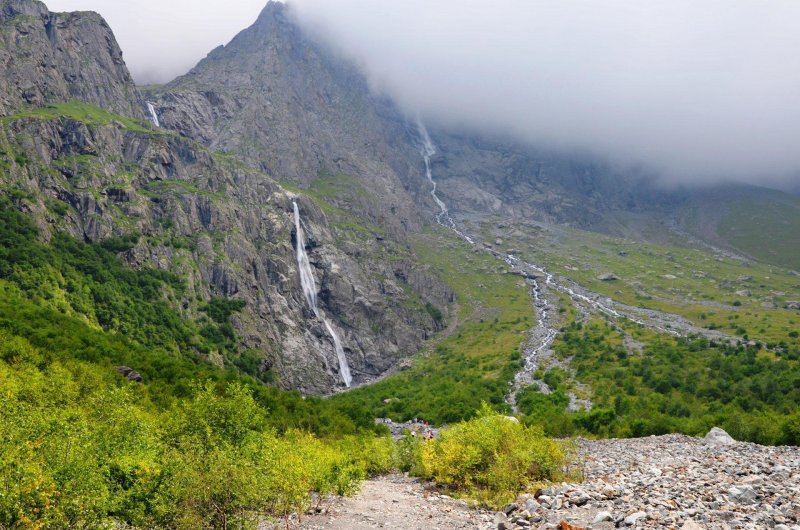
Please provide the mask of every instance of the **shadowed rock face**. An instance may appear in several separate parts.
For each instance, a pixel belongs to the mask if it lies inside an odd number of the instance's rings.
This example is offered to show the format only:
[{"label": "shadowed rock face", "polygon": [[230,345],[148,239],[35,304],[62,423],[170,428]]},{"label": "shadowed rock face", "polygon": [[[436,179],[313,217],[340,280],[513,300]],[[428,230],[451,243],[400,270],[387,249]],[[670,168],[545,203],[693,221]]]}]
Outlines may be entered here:
[{"label": "shadowed rock face", "polygon": [[[0,96],[6,118],[0,124],[0,147],[3,153],[25,153],[24,162],[3,157],[7,169],[0,173],[0,188],[18,187],[28,193],[18,206],[33,215],[45,239],[55,230],[63,230],[80,239],[93,242],[128,234],[141,234],[136,245],[121,255],[132,267],[156,267],[173,272],[186,281],[186,295],[174,305],[187,318],[198,318],[200,306],[211,297],[230,297],[246,301],[245,308],[231,320],[243,349],[254,349],[262,358],[261,369],[273,369],[281,386],[325,394],[341,384],[329,335],[304,300],[296,264],[292,200],[298,200],[309,242],[307,249],[319,291],[320,306],[339,329],[356,385],[377,376],[415,352],[438,325],[424,309],[425,301],[443,308],[452,298],[452,292],[415,260],[403,238],[406,228],[413,225],[411,203],[385,161],[370,161],[366,168],[375,168],[373,185],[362,196],[340,199],[355,211],[363,204],[362,218],[366,226],[380,226],[383,235],[347,226],[333,230],[328,217],[313,200],[286,190],[261,170],[217,153],[202,142],[161,129],[149,129],[145,121],[126,126],[123,116],[145,118],[143,100],[131,80],[112,35],[100,17],[93,14],[51,14],[38,2],[17,0],[3,2],[0,40],[5,44]],[[121,115],[109,123],[84,118],[13,114],[18,111],[78,99]],[[292,152],[273,149],[287,160],[305,156],[300,139],[294,138]],[[58,214],[46,206],[58,200],[69,206]],[[85,70],[73,72],[78,56],[87,58]],[[396,193],[375,194],[391,184]],[[225,362],[212,352],[209,361]],[[302,107],[294,106],[285,112],[299,113]]]},{"label": "shadowed rock face", "polygon": [[26,106],[37,107],[52,103],[76,100],[88,103],[131,117],[144,118],[144,104],[123,61],[122,53],[109,27],[99,14],[88,12],[66,13],[50,13],[43,3],[30,0],[3,0],[0,4],[0,106],[0,115],[12,114]]}]

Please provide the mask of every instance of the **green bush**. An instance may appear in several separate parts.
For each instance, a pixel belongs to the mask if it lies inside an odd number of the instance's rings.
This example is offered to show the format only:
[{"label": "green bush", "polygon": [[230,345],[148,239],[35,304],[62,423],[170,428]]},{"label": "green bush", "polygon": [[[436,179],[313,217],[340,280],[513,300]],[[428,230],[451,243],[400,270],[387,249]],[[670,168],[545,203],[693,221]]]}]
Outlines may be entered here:
[{"label": "green bush", "polygon": [[467,493],[492,506],[498,507],[510,501],[538,481],[552,480],[558,477],[567,462],[565,448],[558,443],[545,437],[542,430],[537,427],[526,427],[514,419],[496,413],[485,403],[476,418],[450,427],[442,431],[438,439],[424,442],[421,451],[421,467],[423,476],[455,490]]},{"label": "green bush", "polygon": [[394,446],[390,438],[378,438],[371,433],[326,439],[293,428],[279,434],[271,413],[256,399],[254,390],[240,382],[223,383],[210,381],[190,386],[188,398],[175,397],[165,409],[154,405],[147,386],[126,381],[110,367],[73,360],[54,360],[22,338],[0,330],[0,417],[4,418],[0,435],[0,528],[104,528],[120,523],[143,528],[253,528],[266,517],[285,517],[292,512],[306,510],[314,499],[330,493],[352,494],[367,475],[392,470],[396,461]]}]

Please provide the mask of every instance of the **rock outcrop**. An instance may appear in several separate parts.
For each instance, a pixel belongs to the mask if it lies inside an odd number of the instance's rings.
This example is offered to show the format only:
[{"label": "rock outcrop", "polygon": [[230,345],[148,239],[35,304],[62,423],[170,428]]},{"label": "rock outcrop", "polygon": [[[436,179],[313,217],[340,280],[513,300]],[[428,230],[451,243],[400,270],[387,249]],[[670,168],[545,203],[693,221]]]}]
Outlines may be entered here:
[{"label": "rock outcrop", "polygon": [[0,7],[0,115],[8,115],[23,109],[74,100],[92,104],[126,116],[144,118],[145,105],[135,86],[123,60],[122,53],[109,27],[99,14],[91,12],[51,13],[43,3],[33,0],[2,0]]}]

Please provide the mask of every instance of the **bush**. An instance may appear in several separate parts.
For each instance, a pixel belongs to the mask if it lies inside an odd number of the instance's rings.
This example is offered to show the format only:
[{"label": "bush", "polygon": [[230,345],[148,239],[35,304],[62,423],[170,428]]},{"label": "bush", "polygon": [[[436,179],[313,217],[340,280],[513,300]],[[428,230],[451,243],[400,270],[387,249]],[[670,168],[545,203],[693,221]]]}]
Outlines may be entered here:
[{"label": "bush", "polygon": [[484,403],[476,418],[443,430],[438,439],[423,443],[421,454],[421,468],[423,476],[455,490],[470,494],[492,506],[498,507],[514,499],[521,492],[526,490],[538,481],[555,479],[561,472],[567,460],[564,448],[558,443],[546,438],[540,428],[524,426],[514,419],[495,413]]},{"label": "bush", "polygon": [[369,473],[387,472],[395,466],[396,456],[392,440],[368,434],[324,439],[293,428],[280,435],[272,424],[269,412],[254,397],[252,389],[238,382],[194,384],[187,397],[174,396],[170,406],[158,409],[149,398],[148,386],[127,382],[111,367],[71,360],[53,361],[24,339],[0,330],[0,417],[4,418],[0,435],[0,528],[101,528],[129,525],[139,528],[253,528],[267,516],[282,517],[308,509],[313,499],[329,494],[352,494]]}]

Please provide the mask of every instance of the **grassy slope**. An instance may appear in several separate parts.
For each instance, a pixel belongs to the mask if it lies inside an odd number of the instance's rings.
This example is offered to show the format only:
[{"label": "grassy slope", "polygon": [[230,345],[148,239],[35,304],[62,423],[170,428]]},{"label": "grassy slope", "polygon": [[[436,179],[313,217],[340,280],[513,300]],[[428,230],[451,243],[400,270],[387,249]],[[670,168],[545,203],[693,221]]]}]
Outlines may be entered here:
[{"label": "grassy slope", "polygon": [[108,125],[116,123],[127,129],[137,132],[165,135],[174,134],[167,131],[156,129],[148,122],[125,117],[86,103],[73,101],[71,102],[29,109],[13,115],[0,117],[0,123],[5,124],[24,119],[40,119],[45,121],[60,118],[66,118],[92,125]]},{"label": "grassy slope", "polygon": [[[800,299],[800,278],[774,265],[747,263],[695,249],[639,243],[561,227],[549,229],[516,226],[497,228],[497,222],[485,222],[481,228],[488,239],[503,238],[500,247],[509,249],[591,289],[623,303],[682,315],[700,326],[718,328],[730,334],[762,340],[764,345],[729,347],[696,338],[684,340],[665,334],[656,334],[629,322],[622,330],[597,321],[586,327],[566,326],[554,343],[558,358],[567,361],[578,382],[588,385],[595,408],[591,413],[566,414],[569,391],[580,393],[570,374],[555,366],[539,374],[556,392],[546,396],[529,387],[517,400],[528,421],[544,423],[551,434],[567,435],[579,432],[604,436],[637,436],[677,431],[698,435],[719,424],[739,438],[765,443],[797,443],[795,408],[800,400],[800,312],[784,308],[785,301]],[[597,280],[598,274],[613,272],[621,278],[612,282]],[[625,345],[624,334],[643,346],[640,352]],[[751,296],[736,295],[741,290],[751,291]],[[574,321],[577,314],[567,311]]]},{"label": "grassy slope", "polygon": [[[754,347],[720,345],[698,337],[681,339],[669,335],[657,334],[633,324],[626,325],[623,331],[598,320],[585,325],[567,325],[554,344],[558,357],[569,361],[577,379],[593,388],[594,409],[590,413],[565,414],[566,393],[572,390],[570,382],[557,368],[543,377],[556,392],[550,395],[539,394],[534,388],[528,388],[519,399],[520,408],[527,416],[527,421],[544,423],[551,434],[566,435],[582,432],[603,436],[642,436],[675,432],[702,435],[715,425],[721,426],[738,439],[770,444],[781,443],[800,444],[799,433],[794,430],[800,417],[795,410],[800,398],[800,350],[770,352]],[[624,333],[643,345],[641,351],[631,351],[624,346]]]},{"label": "grassy slope", "polygon": [[[503,236],[506,247],[515,247],[523,257],[543,263],[550,270],[575,281],[591,290],[630,305],[654,309],[683,316],[699,326],[717,329],[727,333],[774,343],[784,342],[791,347],[800,347],[800,339],[789,334],[800,327],[800,311],[784,309],[786,301],[800,300],[800,278],[781,268],[761,263],[743,264],[737,260],[715,255],[705,250],[649,244],[609,237],[594,233],[563,228],[551,230],[519,227],[515,237],[509,237],[510,229],[497,230],[494,224],[484,223],[484,232],[492,237]],[[596,276],[611,271],[621,279],[611,282],[598,280]],[[751,296],[739,296],[736,291],[751,291]],[[753,280],[738,280],[744,276],[751,276]],[[774,308],[763,305],[772,304]]]},{"label": "grassy slope", "polygon": [[744,254],[764,262],[800,271],[800,198],[778,191],[759,188],[750,188],[746,190],[730,190],[725,192],[709,193],[681,212],[682,222],[688,230],[723,246],[729,246]]}]

